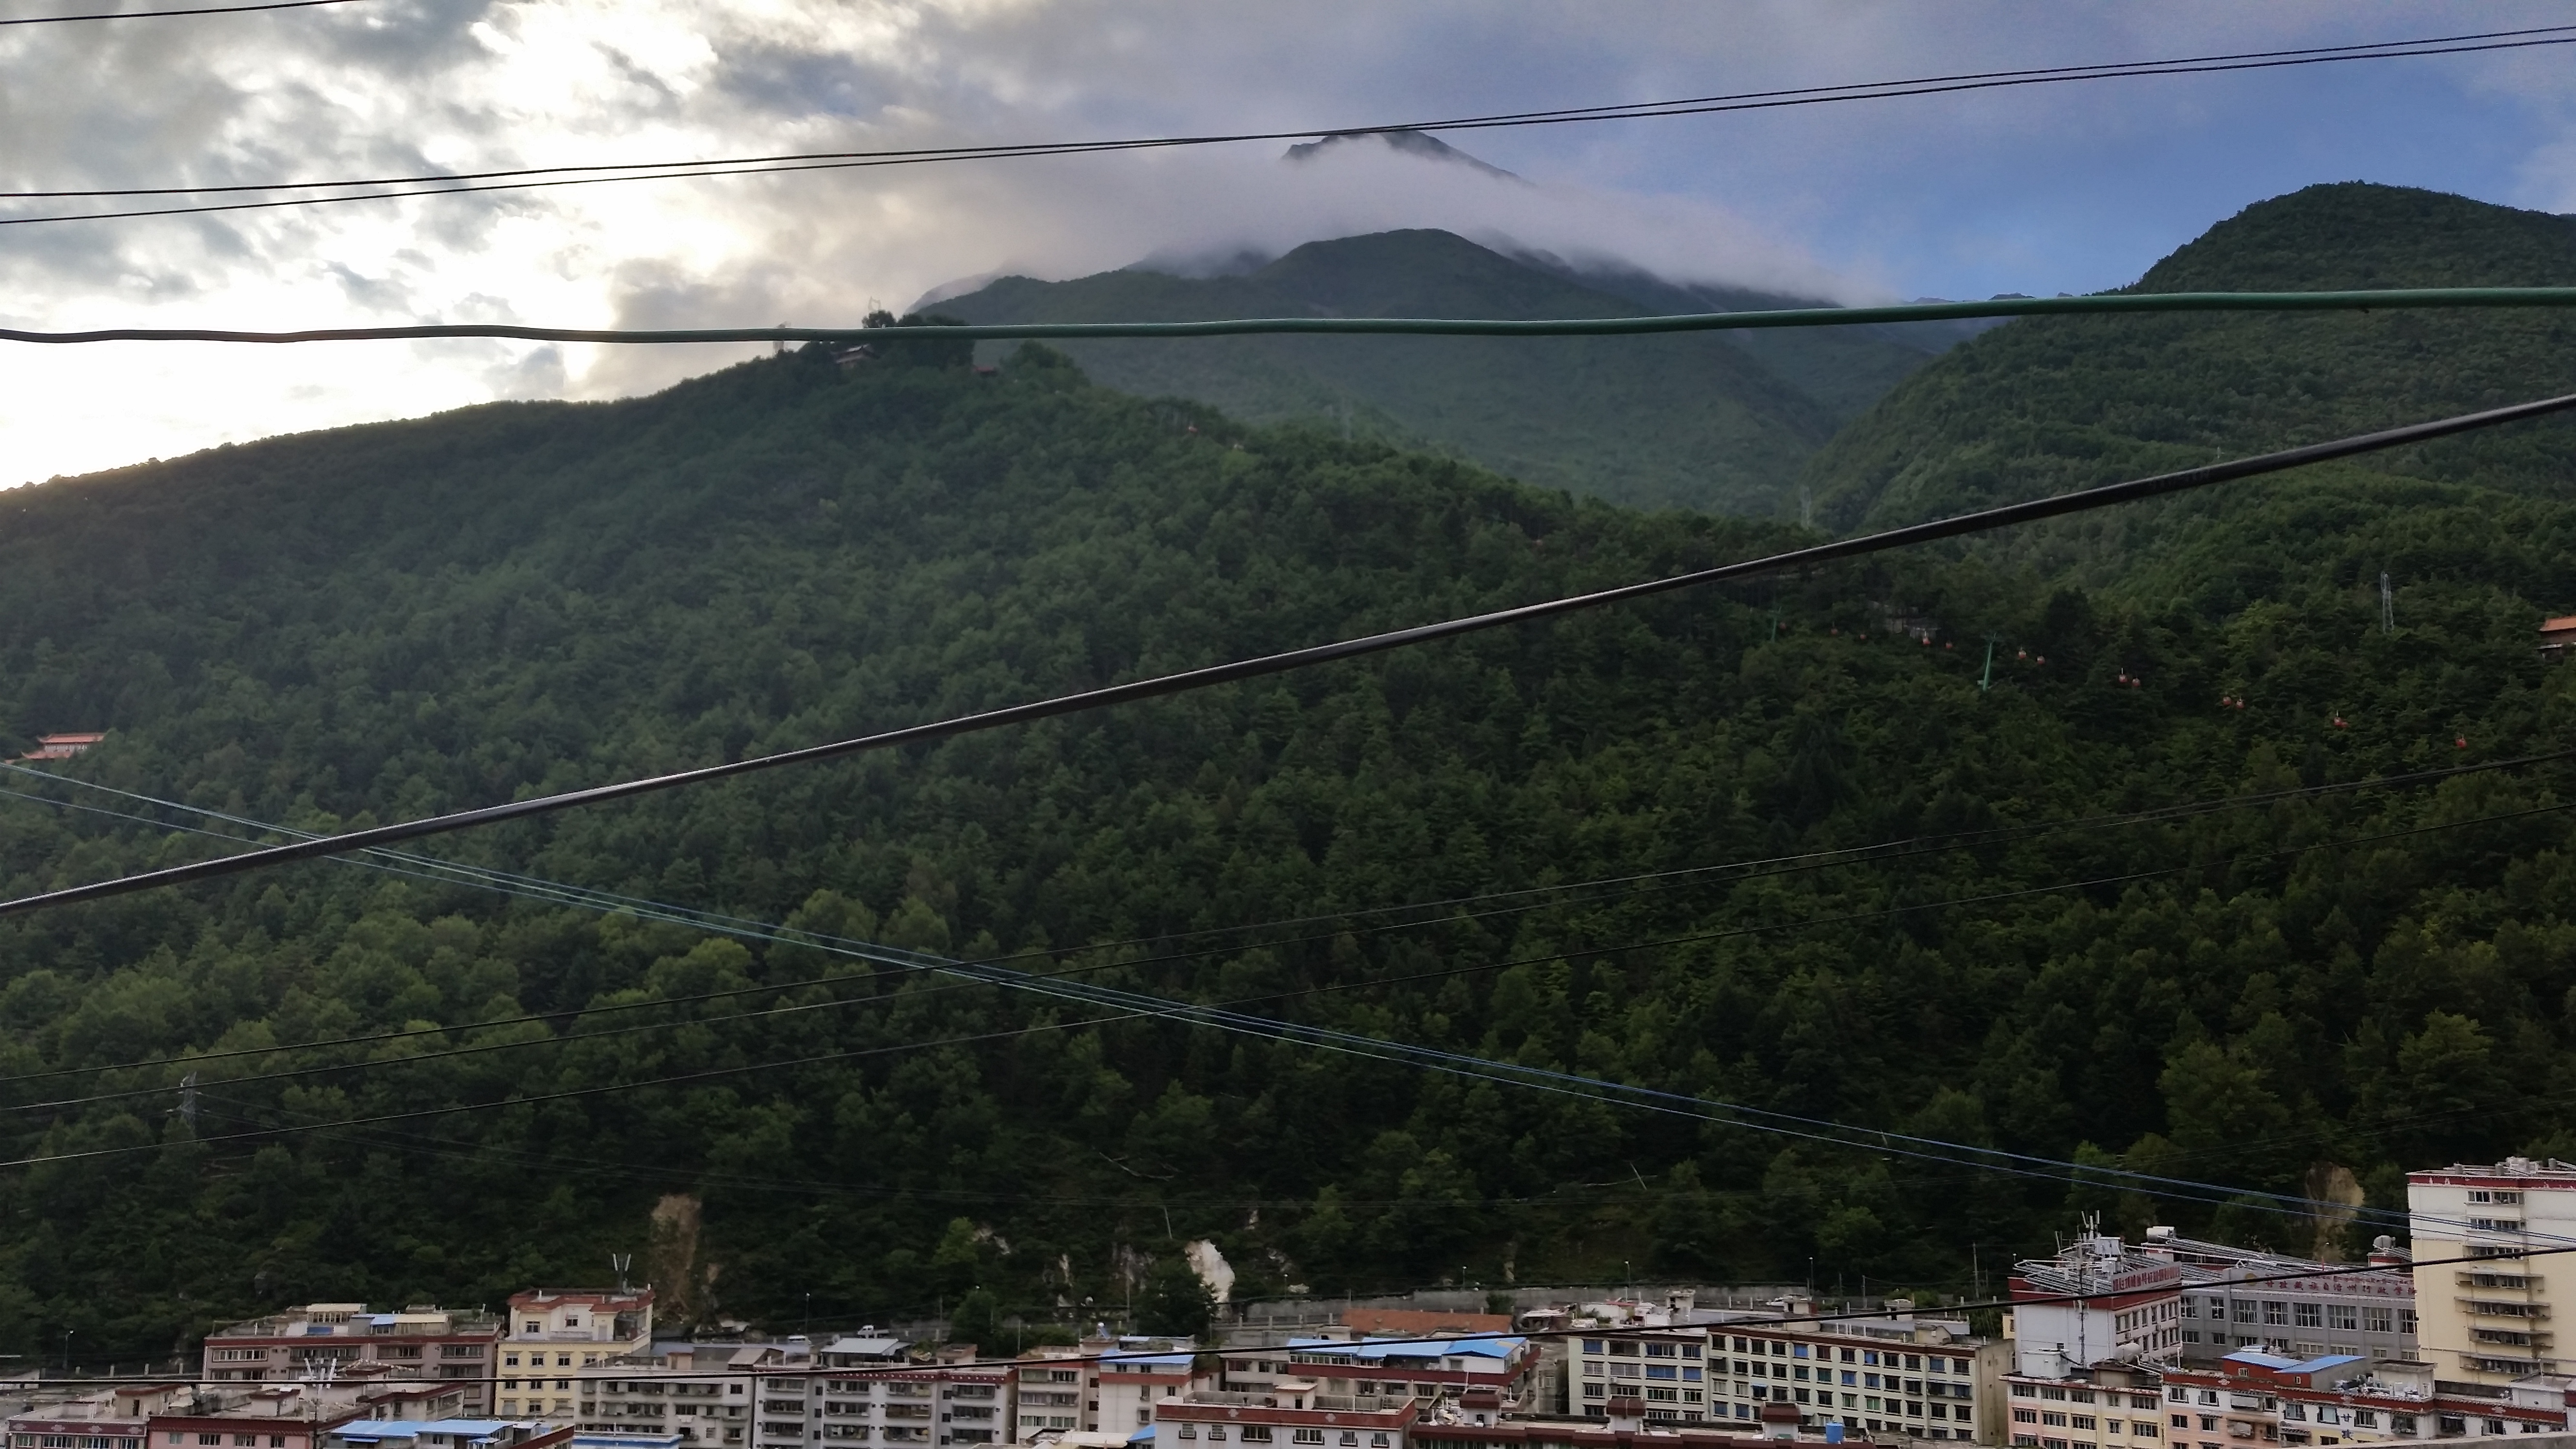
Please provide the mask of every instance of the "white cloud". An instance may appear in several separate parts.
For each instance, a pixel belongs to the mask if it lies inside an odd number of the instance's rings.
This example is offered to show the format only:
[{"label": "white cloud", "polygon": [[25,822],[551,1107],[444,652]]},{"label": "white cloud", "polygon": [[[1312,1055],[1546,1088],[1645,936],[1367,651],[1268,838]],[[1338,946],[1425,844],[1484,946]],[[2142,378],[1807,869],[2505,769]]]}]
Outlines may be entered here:
[{"label": "white cloud", "polygon": [[[1822,16],[1806,3],[1466,4],[1256,6],[1185,0],[371,0],[339,9],[0,32],[0,176],[12,187],[207,183],[667,157],[1305,126],[2093,58],[2512,23],[2519,10],[2422,2],[2353,13],[2316,3],[2128,9],[1875,0]],[[26,328],[179,323],[247,327],[501,319],[574,325],[848,322],[958,277],[1010,270],[1064,278],[1162,253],[1261,248],[1392,226],[1436,226],[1578,258],[1617,257],[1673,276],[1851,298],[1926,290],[1925,270],[2064,267],[2064,237],[2028,222],[1936,210],[1942,186],[2087,144],[2148,145],[2238,92],[2198,81],[2168,88],[2089,88],[1599,128],[1453,135],[1452,141],[1532,179],[1528,187],[1357,147],[1320,165],[1282,165],[1283,144],[554,190],[122,223],[0,228],[0,320]],[[494,345],[422,347],[0,349],[0,484],[293,429],[420,413],[496,396],[605,396],[650,387],[754,349],[620,350]],[[2521,157],[2534,190],[2576,195],[2555,129]],[[2527,57],[2492,83],[2563,100],[2564,80]],[[2015,178],[2043,204],[2054,176]]]}]

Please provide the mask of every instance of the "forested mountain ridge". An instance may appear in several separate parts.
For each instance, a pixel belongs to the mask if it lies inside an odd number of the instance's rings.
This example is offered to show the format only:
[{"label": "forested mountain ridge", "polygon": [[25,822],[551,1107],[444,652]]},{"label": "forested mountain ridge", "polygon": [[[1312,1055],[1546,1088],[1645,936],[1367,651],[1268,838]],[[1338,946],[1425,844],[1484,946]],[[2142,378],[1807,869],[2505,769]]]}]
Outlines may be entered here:
[{"label": "forested mountain ridge", "polygon": [[[1812,458],[1806,476],[1821,517],[1843,528],[1902,522],[2576,389],[2576,321],[2559,309],[2537,309],[2025,318],[1985,334],[1908,379]],[[2576,283],[2576,218],[2525,212],[2429,191],[2347,182],[2258,202],[2157,263],[2130,291],[2148,292],[2511,285]],[[2576,496],[2568,422],[2496,435],[2472,435],[2381,458],[2373,468],[2562,497]],[[2077,565],[2104,579],[2118,575],[2126,552],[2154,553],[2140,527],[2173,525],[2217,505],[2195,503],[2141,511],[2111,529],[2089,521],[2026,533],[2013,554],[2050,570]]]},{"label": "forested mountain ridge", "polygon": [[[1422,447],[1469,459],[1528,483],[1641,507],[1675,506],[1754,516],[1795,513],[1791,486],[1803,461],[1834,429],[1963,334],[1956,328],[1857,327],[1642,338],[1258,337],[1060,343],[1097,381],[1138,395],[1194,398],[1252,423],[1303,422],[1328,433]],[[1551,258],[1507,256],[1444,231],[1407,230],[1312,242],[1238,275],[1180,277],[1145,266],[1057,283],[1010,276],[936,303],[938,311],[975,322],[1199,319],[1290,315],[1566,318],[1822,305],[1817,302],[1666,282],[1638,271],[1581,272]]]},{"label": "forested mountain ridge", "polygon": [[[2562,760],[2576,675],[2534,655],[2533,622],[2576,603],[2576,506],[2545,488],[2407,472],[2422,455],[2234,486],[2223,504],[2245,527],[2172,536],[2105,593],[1928,554],[1689,595],[1279,679],[449,838],[443,852],[588,887],[1042,970],[1808,1116],[2281,1192],[2336,1164],[2394,1208],[2405,1167],[2520,1148],[2575,1155],[2576,935]],[[1140,1256],[1167,1273],[1192,1237],[1219,1243],[1245,1291],[1662,1274],[1965,1290],[1968,1261],[2048,1245],[2077,1209],[2313,1248],[2305,1219],[1856,1152],[1137,1019],[1083,1025],[1068,1005],[344,865],[314,864],[0,922],[0,1065],[10,1156],[62,1159],[0,1170],[0,1339],[27,1353],[68,1327],[100,1358],[162,1352],[213,1322],[301,1299],[484,1302],[639,1251],[674,1315],[867,1320],[957,1305],[1055,1322],[1122,1302]],[[15,492],[0,520],[0,745],[68,729],[112,732],[63,773],[308,829],[404,817],[817,741],[1148,673],[1676,571],[1797,541],[1785,524],[1627,510],[1521,486],[1462,463],[1120,395],[1034,347],[986,378],[938,351],[844,369],[809,349],[613,405],[514,404],[251,445]],[[12,896],[203,852],[203,839],[0,795],[0,890]],[[664,1194],[701,1198],[706,1227],[687,1268],[646,1226]],[[1373,908],[1614,879],[1624,883],[1384,917]],[[8,775],[0,788],[122,811],[133,802]],[[2143,822],[2102,816],[2241,797],[2233,807]],[[2371,779],[2462,765],[2501,767],[2390,789]],[[2375,575],[2409,558],[2384,632]],[[1911,842],[1863,864],[1816,853]]]}]

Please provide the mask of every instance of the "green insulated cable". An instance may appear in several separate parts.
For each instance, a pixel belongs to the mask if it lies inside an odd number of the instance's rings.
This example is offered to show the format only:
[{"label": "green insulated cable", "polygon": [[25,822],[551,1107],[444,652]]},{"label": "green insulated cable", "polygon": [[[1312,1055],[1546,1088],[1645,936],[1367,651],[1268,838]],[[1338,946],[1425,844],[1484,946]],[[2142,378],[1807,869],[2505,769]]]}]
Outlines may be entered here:
[{"label": "green insulated cable", "polygon": [[53,344],[125,341],[273,343],[479,338],[609,344],[991,340],[1162,339],[1265,334],[1497,336],[1510,337],[1617,336],[1794,327],[1843,326],[2060,315],[2229,312],[2367,311],[2378,309],[2576,307],[2576,287],[2480,287],[2300,292],[2217,292],[2131,293],[1606,318],[1516,319],[1296,317],[1164,322],[1040,322],[863,328],[771,327],[633,330],[560,328],[489,324],[445,324],[273,332],[191,328],[112,328],[81,331],[0,330],[0,341]]}]

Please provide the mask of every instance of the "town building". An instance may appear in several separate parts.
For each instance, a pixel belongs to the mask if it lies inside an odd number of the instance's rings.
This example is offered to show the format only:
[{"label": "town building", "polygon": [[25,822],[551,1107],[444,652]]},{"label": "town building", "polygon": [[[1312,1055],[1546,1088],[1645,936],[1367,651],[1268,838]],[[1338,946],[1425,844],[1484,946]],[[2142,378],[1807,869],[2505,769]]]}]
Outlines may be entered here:
[{"label": "town building", "polygon": [[652,1353],[653,1290],[649,1287],[633,1290],[528,1290],[511,1296],[504,1339],[499,1346],[498,1399],[517,1403],[516,1411],[504,1406],[501,1411],[573,1421],[578,1413],[580,1376],[574,1371],[620,1357]]},{"label": "town building", "polygon": [[[1836,1424],[1847,1433],[1895,1434],[1936,1441],[1975,1440],[1981,1413],[2001,1425],[1997,1394],[2010,1364],[2008,1342],[1973,1337],[1965,1321],[1916,1316],[1900,1299],[1887,1316],[1853,1320],[1756,1321],[1738,1332],[1729,1324],[1711,1329],[1709,1418],[1747,1429],[1763,1423],[1764,1411],[1786,1403],[1803,1416],[1789,1423]],[[1645,1411],[1651,1421],[1659,1408],[1650,1400]]]},{"label": "town building", "polygon": [[2554,1337],[2551,1261],[2526,1257],[2534,1246],[2561,1248],[2576,1244],[2576,1164],[2511,1157],[2492,1165],[2459,1165],[2408,1174],[2408,1195],[2420,1353],[2448,1384],[2508,1390],[2518,1381],[2562,1373]]},{"label": "town building", "polygon": [[573,1449],[578,1431],[568,1425],[552,1426],[540,1422],[451,1418],[419,1421],[359,1420],[343,1425],[324,1436],[322,1449]]},{"label": "town building", "polygon": [[1208,1390],[1159,1403],[1152,1431],[1152,1449],[1332,1449],[1409,1449],[1410,1434],[1423,1415],[1423,1402],[1410,1392],[1394,1397],[1327,1395],[1307,1395],[1303,1405],[1275,1401],[1275,1395]]},{"label": "town building", "polygon": [[2133,1250],[2118,1236],[2092,1233],[2064,1247],[2055,1258],[2017,1263],[2009,1285],[2014,1304],[2009,1334],[2016,1346],[2016,1372],[2031,1379],[2062,1378],[2101,1362],[2168,1365],[2181,1358],[2180,1303],[2184,1272],[2171,1251]]},{"label": "town building", "polygon": [[197,1395],[184,1405],[150,1415],[145,1424],[148,1449],[326,1449],[330,1433],[357,1417],[355,1409],[327,1407],[299,1393],[272,1390],[219,1398]]},{"label": "town building", "polygon": [[1190,1338],[1104,1337],[1086,1338],[1074,1345],[1044,1347],[1011,1362],[1012,1412],[1006,1422],[1008,1442],[1025,1443],[1069,1433],[1134,1435],[1151,1425],[1157,1403],[1186,1391],[1193,1382],[1197,1346]]},{"label": "town building", "polygon": [[1274,1385],[1283,1381],[1312,1383],[1312,1393],[1348,1399],[1454,1399],[1473,1390],[1489,1390],[1512,1412],[1532,1405],[1532,1387],[1539,1356],[1530,1339],[1514,1336],[1439,1339],[1340,1337],[1291,1338],[1284,1348],[1226,1353],[1223,1383],[1251,1393],[1261,1393],[1265,1362]]},{"label": "town building", "polygon": [[2212,1365],[2235,1350],[2251,1348],[2302,1361],[2338,1354],[2366,1360],[2414,1360],[2418,1354],[2414,1279],[2398,1250],[2383,1244],[2369,1270],[2179,1237],[2167,1228],[2150,1228],[2140,1252],[2170,1256],[2181,1266],[2184,1289],[2178,1304],[2179,1363]]},{"label": "town building", "polygon": [[417,1306],[397,1311],[376,1311],[361,1303],[316,1303],[232,1325],[207,1336],[202,1346],[202,1373],[212,1383],[378,1379],[450,1380],[463,1391],[463,1413],[486,1413],[491,1402],[488,1390],[503,1325],[500,1319],[482,1312]]}]

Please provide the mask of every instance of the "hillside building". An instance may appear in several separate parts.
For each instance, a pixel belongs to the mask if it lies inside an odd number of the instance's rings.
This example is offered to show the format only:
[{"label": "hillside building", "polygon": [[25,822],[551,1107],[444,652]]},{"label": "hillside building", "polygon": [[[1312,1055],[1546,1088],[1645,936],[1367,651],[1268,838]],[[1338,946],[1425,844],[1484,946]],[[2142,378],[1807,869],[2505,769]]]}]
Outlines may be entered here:
[{"label": "hillside building", "polygon": [[36,748],[19,757],[22,761],[53,761],[74,758],[105,739],[104,732],[50,734],[39,736]]}]

